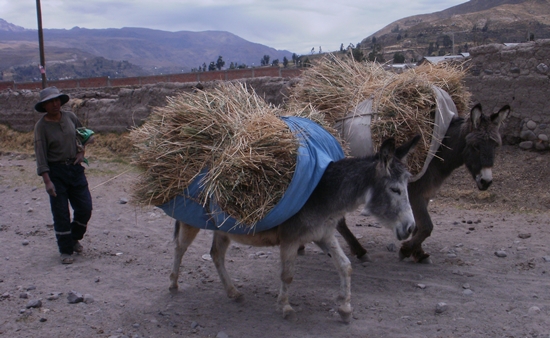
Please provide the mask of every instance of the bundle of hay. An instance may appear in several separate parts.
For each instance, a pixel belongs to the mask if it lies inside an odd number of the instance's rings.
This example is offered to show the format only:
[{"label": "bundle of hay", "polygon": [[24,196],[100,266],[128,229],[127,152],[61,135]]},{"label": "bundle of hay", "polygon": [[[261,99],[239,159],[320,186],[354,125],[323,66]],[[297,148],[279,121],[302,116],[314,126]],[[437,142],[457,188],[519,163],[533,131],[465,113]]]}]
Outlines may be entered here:
[{"label": "bundle of hay", "polygon": [[299,143],[286,124],[279,118],[281,111],[267,103],[241,83],[226,83],[208,92],[184,93],[168,99],[167,105],[156,109],[144,124],[129,134],[138,151],[133,164],[144,170],[134,188],[134,200],[141,204],[162,205],[183,192],[203,170],[208,170],[201,183],[204,189],[199,202],[206,206],[211,197],[222,210],[243,224],[253,225],[264,217],[282,197],[294,174]]},{"label": "bundle of hay", "polygon": [[413,175],[421,171],[424,161],[428,154],[434,123],[435,95],[431,87],[434,85],[443,89],[451,96],[459,112],[466,112],[470,96],[462,82],[466,72],[463,67],[445,63],[437,66],[428,64],[407,70],[400,74],[385,70],[381,64],[370,62],[357,62],[352,58],[340,58],[330,55],[323,58],[302,74],[302,79],[289,101],[289,108],[294,109],[310,104],[324,114],[328,124],[332,125],[341,120],[361,102],[367,99],[372,99],[375,116],[372,121],[371,128],[373,143],[377,147],[386,137],[394,137],[399,144],[420,133],[422,138],[417,151],[408,156],[409,169]]}]

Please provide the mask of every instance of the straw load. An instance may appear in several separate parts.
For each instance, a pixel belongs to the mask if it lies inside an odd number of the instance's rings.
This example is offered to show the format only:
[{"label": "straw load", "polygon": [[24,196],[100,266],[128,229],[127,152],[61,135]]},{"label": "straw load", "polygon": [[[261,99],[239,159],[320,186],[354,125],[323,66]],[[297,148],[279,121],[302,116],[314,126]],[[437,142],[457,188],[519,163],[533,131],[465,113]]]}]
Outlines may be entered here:
[{"label": "straw load", "polygon": [[378,146],[386,137],[394,137],[399,144],[418,134],[422,137],[417,150],[408,156],[409,169],[413,175],[420,172],[429,150],[434,124],[434,117],[436,101],[432,86],[440,87],[450,95],[459,113],[467,111],[470,96],[463,83],[466,70],[461,66],[446,64],[437,65],[425,64],[398,74],[384,69],[382,65],[372,62],[357,62],[352,58],[338,58],[333,55],[328,55],[303,72],[302,79],[291,96],[288,105],[292,110],[310,104],[326,116],[327,123],[334,126],[338,121],[342,121],[348,113],[353,112],[355,107],[366,99],[372,99],[374,116],[370,125],[373,145]]},{"label": "straw load", "polygon": [[[138,150],[133,163],[144,171],[134,187],[134,199],[140,204],[162,205],[183,192],[197,177],[203,171],[207,171],[200,183],[204,189],[199,202],[205,207],[211,197],[221,209],[242,224],[252,225],[264,217],[281,198],[293,177],[299,143],[284,121],[280,120],[281,110],[268,104],[253,91],[240,83],[225,83],[211,90],[186,93],[168,99],[167,105],[156,109],[142,126],[133,130],[129,136]],[[306,108],[297,110],[294,115],[308,115]]]}]

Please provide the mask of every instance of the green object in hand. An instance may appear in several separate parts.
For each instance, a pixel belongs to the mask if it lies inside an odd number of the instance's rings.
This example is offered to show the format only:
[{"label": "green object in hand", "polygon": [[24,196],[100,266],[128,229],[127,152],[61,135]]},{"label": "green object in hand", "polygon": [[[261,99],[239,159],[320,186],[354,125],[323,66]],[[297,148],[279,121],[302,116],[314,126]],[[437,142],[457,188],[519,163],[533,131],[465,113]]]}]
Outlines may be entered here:
[{"label": "green object in hand", "polygon": [[76,129],[77,136],[82,144],[83,145],[87,144],[86,143],[94,133],[91,129],[88,129],[84,127],[81,127]]},{"label": "green object in hand", "polygon": [[[91,129],[88,129],[84,127],[80,127],[76,129],[77,141],[77,145],[79,142],[83,146],[87,143],[90,138],[94,133]],[[85,162],[89,167],[89,162],[85,157],[83,160],[84,164]]]}]

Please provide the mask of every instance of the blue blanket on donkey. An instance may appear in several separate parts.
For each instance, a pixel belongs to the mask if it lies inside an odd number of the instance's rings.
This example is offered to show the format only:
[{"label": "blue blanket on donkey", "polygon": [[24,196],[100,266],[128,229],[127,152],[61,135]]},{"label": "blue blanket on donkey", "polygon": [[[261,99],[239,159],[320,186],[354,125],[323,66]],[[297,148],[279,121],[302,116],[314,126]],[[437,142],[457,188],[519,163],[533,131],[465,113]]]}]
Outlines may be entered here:
[{"label": "blue blanket on donkey", "polygon": [[198,228],[212,230],[219,230],[230,233],[243,234],[258,232],[270,229],[282,223],[300,210],[314,190],[330,162],[340,160],[345,156],[339,142],[329,133],[319,125],[308,119],[296,117],[281,117],[300,141],[294,175],[285,193],[277,205],[261,220],[253,226],[241,225],[233,218],[224,213],[211,200],[209,213],[200,203],[195,202],[202,190],[200,182],[205,173],[201,173],[182,194],[164,204],[159,206],[166,214],[176,219]]}]

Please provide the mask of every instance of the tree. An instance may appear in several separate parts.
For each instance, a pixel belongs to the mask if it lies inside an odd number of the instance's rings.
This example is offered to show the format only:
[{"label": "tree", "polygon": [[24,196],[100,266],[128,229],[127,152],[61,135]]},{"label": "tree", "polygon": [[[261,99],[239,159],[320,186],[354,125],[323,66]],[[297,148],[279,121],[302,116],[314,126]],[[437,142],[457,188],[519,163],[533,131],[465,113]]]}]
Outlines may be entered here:
[{"label": "tree", "polygon": [[449,48],[452,47],[453,43],[452,38],[450,36],[446,35],[443,36],[443,42],[442,40],[443,45],[445,48]]},{"label": "tree", "polygon": [[266,66],[269,65],[270,56],[268,55],[264,55],[262,59],[261,60],[261,64],[262,66]]},{"label": "tree", "polygon": [[274,61],[273,59],[272,66],[278,66],[279,64],[279,59],[275,59]]},{"label": "tree", "polygon": [[208,67],[208,71],[215,71],[216,69],[216,65],[213,61],[211,62],[210,63]]},{"label": "tree", "polygon": [[434,52],[435,51],[433,42],[430,42],[428,48],[427,55],[431,56]]},{"label": "tree", "polygon": [[379,44],[374,44],[372,47],[372,51],[368,54],[367,58],[368,60],[373,62],[376,61],[381,62],[385,62],[385,60],[382,53],[380,53],[382,50],[382,46]]},{"label": "tree", "polygon": [[404,63],[405,61],[405,56],[401,53],[399,52],[395,52],[393,58],[393,63],[396,64]]},{"label": "tree", "polygon": [[364,55],[362,51],[358,48],[353,48],[352,51],[352,55],[354,59],[355,60],[359,62],[363,61],[364,59]]},{"label": "tree", "polygon": [[298,55],[295,53],[293,53],[292,58],[293,62],[295,66],[296,67],[298,59]]},{"label": "tree", "polygon": [[236,65],[232,62],[231,61],[229,68],[230,69],[235,69],[236,67]]},{"label": "tree", "polygon": [[343,52],[344,51],[344,47],[343,43],[341,43],[340,50],[340,52]]},{"label": "tree", "polygon": [[286,55],[283,59],[283,64],[284,68],[287,68],[289,62],[287,58],[286,59]]},{"label": "tree", "polygon": [[216,68],[220,71],[225,64],[225,60],[224,62],[222,56],[219,56],[216,63]]}]

